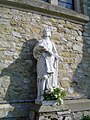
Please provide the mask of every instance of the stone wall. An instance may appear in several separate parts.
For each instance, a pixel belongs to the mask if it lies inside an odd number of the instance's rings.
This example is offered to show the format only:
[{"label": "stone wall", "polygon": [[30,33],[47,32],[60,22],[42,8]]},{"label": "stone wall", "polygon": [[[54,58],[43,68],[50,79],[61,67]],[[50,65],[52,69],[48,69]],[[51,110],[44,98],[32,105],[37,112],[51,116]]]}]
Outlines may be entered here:
[{"label": "stone wall", "polygon": [[[32,51],[35,44],[41,37],[41,29],[45,26],[51,26],[53,29],[52,36],[51,40],[55,42],[57,47],[58,53],[63,59],[63,60],[64,61],[59,64],[59,80],[58,78],[59,84],[63,87],[69,92],[72,97],[74,96],[79,97],[86,92],[88,91],[84,91],[85,83],[85,79],[84,81],[85,75],[83,74],[83,70],[82,66],[78,65],[81,61],[83,58],[83,36],[82,38],[83,27],[82,25],[73,23],[65,20],[50,18],[49,17],[31,13],[3,7],[1,7],[1,20],[0,25],[1,33],[0,37],[1,41],[0,46],[0,54],[1,58],[0,62],[1,66],[0,65],[1,75],[0,80],[1,85],[0,92],[1,92],[0,96],[0,100],[9,100],[34,99],[36,96],[36,62],[33,57]],[[78,93],[76,88],[76,87],[78,88]],[[75,88],[75,93],[74,91]]]},{"label": "stone wall", "polygon": [[26,12],[13,9],[5,8],[6,7],[1,7],[0,10],[1,15],[0,24],[0,59],[0,68],[1,72],[0,83],[0,92],[1,92],[0,96],[0,100],[14,100],[31,99],[35,98],[36,94],[36,85],[35,87],[36,81],[36,62],[32,55],[33,47],[39,35],[40,28],[38,26],[39,23],[36,22],[35,15],[31,13],[26,13]]},{"label": "stone wall", "polygon": [[[16,8],[1,6],[0,9],[0,100],[2,103],[6,100],[6,103],[19,102],[23,102],[33,100],[35,100],[36,96],[36,61],[33,56],[33,48],[39,39],[41,39],[42,31],[41,31],[43,27],[47,26],[51,26],[53,30],[51,40],[55,42],[58,52],[59,55],[63,58],[63,62],[59,63],[59,67],[58,84],[62,86],[67,92],[67,99],[74,99],[81,98],[90,97],[90,92],[88,92],[90,89],[90,76],[89,72],[90,70],[89,66],[90,66],[89,58],[90,48],[89,49],[90,41],[89,43],[90,38],[88,33],[86,32],[90,32],[88,27],[89,23],[85,26],[85,30],[83,25],[74,21],[75,22],[72,22],[68,20],[60,18],[57,18],[41,14],[41,15],[37,13],[29,11],[21,10],[20,10]],[[1,117],[2,119],[2,115],[1,113]]]},{"label": "stone wall", "polygon": [[84,14],[88,15],[89,17],[89,22],[84,26],[84,30],[83,34],[84,38],[84,48],[83,53],[85,54],[83,54],[85,62],[85,63],[88,65],[84,67],[84,71],[85,75],[86,85],[88,84],[88,86],[86,86],[87,92],[88,97],[90,98],[90,1],[88,0],[84,1],[86,0],[83,0],[84,6]]}]

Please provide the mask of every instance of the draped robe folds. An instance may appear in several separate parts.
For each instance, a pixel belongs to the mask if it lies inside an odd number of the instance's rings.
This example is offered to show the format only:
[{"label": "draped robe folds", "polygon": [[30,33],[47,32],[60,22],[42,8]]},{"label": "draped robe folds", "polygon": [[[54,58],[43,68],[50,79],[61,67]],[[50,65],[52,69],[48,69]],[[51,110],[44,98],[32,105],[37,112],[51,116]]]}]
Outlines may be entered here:
[{"label": "draped robe folds", "polygon": [[54,56],[58,54],[57,53],[55,46],[53,42],[49,40],[41,39],[43,40],[39,40],[39,41],[34,48],[33,52],[33,56],[34,56],[36,60],[37,58],[37,88],[38,92],[37,95],[37,99],[41,99],[40,98],[44,92],[44,90],[49,88],[50,87],[57,86],[57,82],[58,70],[58,59]]}]

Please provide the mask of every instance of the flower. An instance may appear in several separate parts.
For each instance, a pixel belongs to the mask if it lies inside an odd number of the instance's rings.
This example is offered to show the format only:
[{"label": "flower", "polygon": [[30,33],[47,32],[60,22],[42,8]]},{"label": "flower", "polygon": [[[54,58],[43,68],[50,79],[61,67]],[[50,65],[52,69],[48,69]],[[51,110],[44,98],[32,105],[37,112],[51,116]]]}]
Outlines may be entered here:
[{"label": "flower", "polygon": [[59,105],[63,104],[63,99],[66,95],[66,93],[64,89],[65,88],[59,88],[58,86],[56,87],[50,87],[47,91],[46,89],[43,95],[44,96],[44,100],[48,100],[46,101],[51,100],[56,100],[57,101],[57,105]]},{"label": "flower", "polygon": [[54,91],[53,87],[50,87],[50,91],[53,92]]},{"label": "flower", "polygon": [[50,91],[46,90],[44,91],[47,93]]},{"label": "flower", "polygon": [[55,95],[56,98],[59,96]]},{"label": "flower", "polygon": [[58,84],[56,88],[60,88]]},{"label": "flower", "polygon": [[61,91],[64,91],[65,89],[61,87]]}]

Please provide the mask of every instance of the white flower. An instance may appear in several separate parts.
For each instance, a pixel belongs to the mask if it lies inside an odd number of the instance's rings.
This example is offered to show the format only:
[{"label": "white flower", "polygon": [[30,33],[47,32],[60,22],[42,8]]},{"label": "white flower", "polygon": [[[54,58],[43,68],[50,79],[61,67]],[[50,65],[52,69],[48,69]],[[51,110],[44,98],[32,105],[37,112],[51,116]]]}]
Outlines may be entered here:
[{"label": "white flower", "polygon": [[45,93],[48,93],[49,91],[50,90],[45,90]]},{"label": "white flower", "polygon": [[65,89],[61,87],[61,89],[60,87],[61,91],[64,91]]},{"label": "white flower", "polygon": [[63,99],[61,99],[61,104],[63,104]]},{"label": "white flower", "polygon": [[61,102],[62,105],[63,103],[63,99],[59,98],[59,99]]},{"label": "white flower", "polygon": [[52,87],[50,87],[50,91],[53,92],[54,91]]},{"label": "white flower", "polygon": [[60,96],[61,96],[60,92],[59,95]]},{"label": "white flower", "polygon": [[55,95],[56,98],[59,96]]},{"label": "white flower", "polygon": [[56,88],[60,88],[60,86],[58,84]]}]

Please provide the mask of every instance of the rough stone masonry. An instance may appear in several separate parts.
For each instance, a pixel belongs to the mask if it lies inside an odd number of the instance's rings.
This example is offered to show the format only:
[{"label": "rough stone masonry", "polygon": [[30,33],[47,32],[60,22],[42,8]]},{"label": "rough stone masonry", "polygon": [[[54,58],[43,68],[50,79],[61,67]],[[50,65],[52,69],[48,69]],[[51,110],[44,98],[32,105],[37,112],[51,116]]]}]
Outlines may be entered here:
[{"label": "rough stone masonry", "polygon": [[[83,26],[82,25],[71,22],[64,20],[52,18],[45,16],[23,11],[1,7],[0,10],[0,18],[1,16],[0,23],[0,69],[1,73],[0,82],[0,100],[12,100],[31,99],[36,97],[36,62],[34,58],[33,59],[32,51],[34,46],[38,39],[40,39],[41,35],[41,29],[46,26],[50,26],[53,28],[52,37],[52,41],[54,41],[58,50],[58,54],[63,58],[63,63],[62,61],[59,65],[59,77],[58,84],[59,84],[69,93],[67,97],[74,98],[78,98],[83,97],[88,94],[87,93],[88,83],[86,85],[85,77],[87,73],[83,70],[88,66],[87,60],[83,59],[83,50],[85,47],[83,43],[84,42],[82,34],[83,30]],[[89,53],[89,47],[88,49],[87,53],[88,51]]]},{"label": "rough stone masonry", "polygon": [[[36,97],[36,61],[33,56],[32,51],[33,53],[33,48],[34,46],[41,37],[42,32],[41,29],[46,26],[51,26],[53,29],[52,36],[52,40],[56,45],[58,52],[59,55],[63,58],[63,62],[59,63],[59,65],[58,84],[62,86],[67,92],[67,99],[74,99],[90,97],[90,43],[90,29],[89,31],[90,26],[90,22],[84,26],[78,23],[67,21],[69,20],[60,19],[52,17],[49,17],[45,15],[36,14],[33,12],[26,12],[26,11],[13,8],[9,8],[4,6],[5,7],[0,7],[0,101],[7,101],[5,102],[16,100],[28,100],[35,99]],[[90,12],[90,11],[89,6],[86,9],[88,16]],[[89,2],[88,0],[88,5],[90,5]],[[84,4],[87,5],[87,3]]]}]

